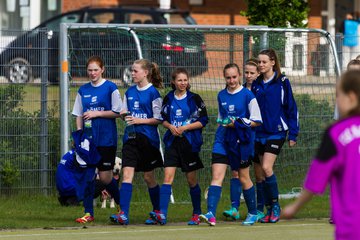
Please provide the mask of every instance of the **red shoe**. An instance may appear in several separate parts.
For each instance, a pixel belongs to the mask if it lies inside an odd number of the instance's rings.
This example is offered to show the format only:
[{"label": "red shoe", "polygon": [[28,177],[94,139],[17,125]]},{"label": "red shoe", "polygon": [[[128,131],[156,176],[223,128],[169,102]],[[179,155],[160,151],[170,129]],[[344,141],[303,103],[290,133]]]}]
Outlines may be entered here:
[{"label": "red shoe", "polygon": [[280,214],[281,210],[279,205],[277,204],[272,207],[272,212],[270,216],[270,223],[275,223],[279,221],[280,219]]},{"label": "red shoe", "polygon": [[83,217],[79,218],[78,217],[75,221],[79,223],[89,223],[94,221],[94,217],[89,214],[91,213],[86,213]]},{"label": "red shoe", "polygon": [[121,225],[128,225],[129,223],[129,219],[127,215],[122,211],[117,214],[113,214],[110,216],[110,220],[115,223],[117,223]]},{"label": "red shoe", "polygon": [[189,222],[188,221],[188,225],[199,225],[200,223],[200,219],[198,214],[193,214],[193,215]]},{"label": "red shoe", "polygon": [[262,218],[258,221],[261,223],[269,223],[270,221],[270,216],[272,215],[272,211],[271,208],[267,210],[267,214]]}]

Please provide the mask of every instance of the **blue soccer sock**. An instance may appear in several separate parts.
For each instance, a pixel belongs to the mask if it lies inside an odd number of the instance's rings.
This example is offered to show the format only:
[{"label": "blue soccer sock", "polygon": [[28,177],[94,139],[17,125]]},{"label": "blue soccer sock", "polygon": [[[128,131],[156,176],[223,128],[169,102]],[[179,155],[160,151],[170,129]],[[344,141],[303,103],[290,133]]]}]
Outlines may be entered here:
[{"label": "blue soccer sock", "polygon": [[168,209],[172,188],[171,184],[163,184],[161,188],[160,189],[160,210],[166,217],[167,215]]},{"label": "blue soccer sock", "polygon": [[264,210],[264,189],[265,181],[260,181],[262,182],[257,182],[256,184],[256,188],[257,204],[257,210],[263,212]]},{"label": "blue soccer sock", "polygon": [[95,188],[95,181],[91,181],[92,182],[88,182],[86,185],[84,193],[84,197],[83,201],[84,211],[86,213],[90,213],[91,216],[94,216],[94,212],[93,203]]},{"label": "blue soccer sock", "polygon": [[156,186],[152,188],[148,188],[148,190],[151,202],[153,207],[153,211],[158,210],[160,210],[160,187],[161,186],[157,185]]},{"label": "blue soccer sock", "polygon": [[220,199],[222,188],[223,187],[219,186],[212,185],[209,187],[208,194],[207,202],[208,208],[208,212],[212,212],[214,216],[216,216],[216,212],[218,203]]},{"label": "blue soccer sock", "polygon": [[230,181],[230,194],[231,206],[237,209],[237,211],[240,205],[240,201],[241,189],[242,189],[240,180],[238,179],[240,178],[232,178]]},{"label": "blue soccer sock", "polygon": [[118,185],[117,181],[113,178],[111,182],[105,187],[106,189],[112,197],[113,198],[114,198],[115,203],[118,204],[119,204],[120,198],[120,194]]},{"label": "blue soccer sock", "polygon": [[197,184],[193,187],[190,187],[190,194],[193,207],[193,214],[201,214],[201,190],[199,184]]},{"label": "blue soccer sock", "polygon": [[246,190],[244,188],[243,192],[244,198],[248,209],[248,213],[255,215],[257,214],[256,204],[255,195],[255,188],[253,185],[252,187]]},{"label": "blue soccer sock", "polygon": [[273,176],[267,177],[265,179],[265,184],[269,192],[268,192],[270,200],[270,205],[278,204],[278,198],[279,196],[277,180],[275,174],[271,175]]},{"label": "blue soccer sock", "polygon": [[121,186],[120,193],[120,207],[123,212],[128,216],[129,214],[130,203],[132,196],[132,185],[131,183],[127,183],[123,182]]}]

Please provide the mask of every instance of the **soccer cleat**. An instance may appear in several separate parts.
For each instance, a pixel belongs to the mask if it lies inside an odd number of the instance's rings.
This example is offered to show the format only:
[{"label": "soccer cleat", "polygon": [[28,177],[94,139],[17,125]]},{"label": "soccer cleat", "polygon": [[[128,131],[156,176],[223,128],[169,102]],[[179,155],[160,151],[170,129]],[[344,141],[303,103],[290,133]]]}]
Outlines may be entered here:
[{"label": "soccer cleat", "polygon": [[271,207],[269,210],[268,208],[266,215],[262,218],[259,220],[259,222],[264,223],[269,223],[270,221],[270,217],[272,213]]},{"label": "soccer cleat", "polygon": [[239,219],[240,217],[240,215],[237,209],[233,207],[231,209],[227,210],[224,211],[223,214],[225,217],[230,217],[233,221],[234,219],[234,221]]},{"label": "soccer cleat", "polygon": [[265,214],[261,211],[257,210],[257,220],[259,223],[261,219],[265,217]]},{"label": "soccer cleat", "polygon": [[94,221],[94,217],[89,214],[91,213],[85,213],[85,215],[83,217],[79,218],[78,217],[75,221],[79,223],[89,223]]},{"label": "soccer cleat", "polygon": [[280,214],[281,210],[279,205],[277,204],[275,204],[272,208],[272,212],[270,216],[269,222],[271,223],[275,223],[279,221],[280,217]]},{"label": "soccer cleat", "polygon": [[200,221],[205,222],[211,226],[215,226],[216,224],[216,219],[212,212],[211,211],[209,212],[208,213],[199,215]]},{"label": "soccer cleat", "polygon": [[246,218],[242,223],[242,225],[248,226],[253,225],[256,221],[257,223],[258,218],[257,215],[255,215],[248,213]]},{"label": "soccer cleat", "polygon": [[156,225],[157,223],[157,221],[153,220],[150,216],[149,218],[145,220],[145,224],[148,225]]},{"label": "soccer cleat", "polygon": [[193,214],[193,215],[189,222],[188,221],[188,225],[199,225],[200,221],[199,216],[198,214]]},{"label": "soccer cleat", "polygon": [[[145,220],[145,224],[148,225],[156,225],[157,223],[157,221],[153,219],[151,218],[153,217],[149,217],[149,218]],[[158,210],[154,210],[154,212],[160,212]],[[150,216],[150,213],[149,214]]]},{"label": "soccer cleat", "polygon": [[112,223],[117,223],[121,225],[128,225],[129,223],[129,219],[127,215],[122,211],[117,214],[112,214],[110,217],[110,221],[114,222]]},{"label": "soccer cleat", "polygon": [[166,214],[164,214],[159,211],[152,211],[154,212],[150,212],[149,214],[152,219],[161,225],[165,225],[167,223],[167,219],[165,215]]}]

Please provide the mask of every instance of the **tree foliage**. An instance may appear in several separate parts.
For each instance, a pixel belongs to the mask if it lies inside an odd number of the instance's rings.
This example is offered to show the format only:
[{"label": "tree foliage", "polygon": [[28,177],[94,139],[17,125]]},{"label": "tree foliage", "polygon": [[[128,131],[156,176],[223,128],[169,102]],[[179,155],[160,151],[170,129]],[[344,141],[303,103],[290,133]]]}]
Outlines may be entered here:
[{"label": "tree foliage", "polygon": [[303,21],[307,19],[308,11],[309,11],[308,4],[306,0],[247,0],[248,7],[247,11],[242,11],[240,15],[246,16],[248,20],[250,25],[264,25],[270,27],[292,27],[299,28],[306,27]]}]

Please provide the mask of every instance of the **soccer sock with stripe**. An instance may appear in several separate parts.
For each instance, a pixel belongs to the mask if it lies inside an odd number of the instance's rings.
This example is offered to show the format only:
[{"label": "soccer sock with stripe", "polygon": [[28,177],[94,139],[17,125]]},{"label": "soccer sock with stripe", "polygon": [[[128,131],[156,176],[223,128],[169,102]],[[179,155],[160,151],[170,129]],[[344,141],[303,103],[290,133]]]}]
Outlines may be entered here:
[{"label": "soccer sock with stripe", "polygon": [[106,189],[110,195],[111,195],[113,199],[114,198],[115,203],[119,205],[120,195],[119,189],[117,181],[113,178],[111,182],[107,185],[106,184]]},{"label": "soccer sock with stripe", "polygon": [[94,216],[94,212],[93,201],[95,189],[95,181],[91,181],[92,182],[88,182],[86,185],[84,193],[84,197],[83,201],[84,211],[86,213],[90,213],[91,216]]},{"label": "soccer sock with stripe", "polygon": [[257,205],[257,210],[263,212],[264,210],[264,189],[265,181],[260,181],[262,182],[257,182],[256,185],[256,189]]},{"label": "soccer sock with stripe", "polygon": [[161,186],[157,185],[156,186],[152,188],[148,188],[148,190],[151,202],[153,207],[153,211],[158,210],[160,210],[160,187]]},{"label": "soccer sock with stripe", "polygon": [[132,185],[131,183],[127,183],[123,182],[121,186],[120,193],[120,207],[123,212],[128,216],[129,212],[130,203],[132,196]]},{"label": "soccer sock with stripe", "polygon": [[238,179],[240,178],[231,178],[230,183],[230,194],[231,206],[237,209],[237,211],[240,205],[240,201],[241,189],[242,189],[240,180]]},{"label": "soccer sock with stripe", "polygon": [[190,194],[192,202],[193,208],[193,214],[201,214],[201,190],[199,184],[197,184],[193,187],[190,187]]},{"label": "soccer sock with stripe", "polygon": [[246,190],[244,188],[243,192],[244,198],[248,209],[248,213],[255,215],[257,214],[256,204],[255,197],[255,188],[253,185],[252,187]]},{"label": "soccer sock with stripe", "polygon": [[172,188],[171,184],[163,184],[160,189],[160,210],[166,217],[167,215],[168,209]]},{"label": "soccer sock with stripe", "polygon": [[207,204],[208,206],[208,212],[212,212],[215,217],[216,215],[216,211],[218,203],[220,199],[222,188],[223,187],[219,186],[212,185],[209,187],[208,194]]}]

